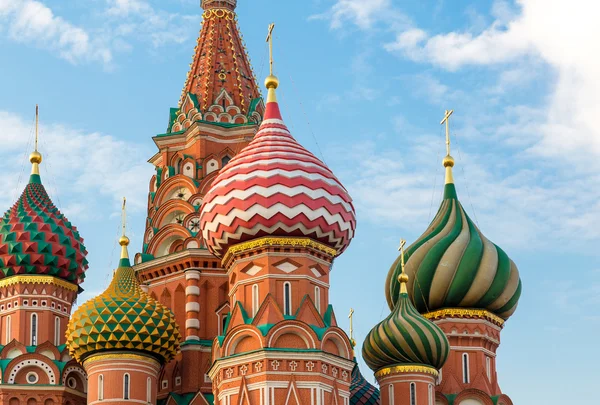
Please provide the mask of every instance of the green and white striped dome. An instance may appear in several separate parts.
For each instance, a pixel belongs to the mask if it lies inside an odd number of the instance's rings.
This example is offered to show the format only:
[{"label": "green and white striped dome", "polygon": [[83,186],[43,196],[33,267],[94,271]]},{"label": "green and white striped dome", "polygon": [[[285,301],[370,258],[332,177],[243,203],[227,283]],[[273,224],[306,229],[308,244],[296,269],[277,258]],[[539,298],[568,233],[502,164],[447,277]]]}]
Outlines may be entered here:
[{"label": "green and white striped dome", "polygon": [[[424,313],[446,308],[465,308],[486,310],[506,320],[515,312],[521,293],[522,286],[517,267],[504,251],[485,237],[469,217],[458,199],[450,170],[442,204],[437,214],[425,233],[406,250],[406,272],[409,276],[408,293],[418,311]],[[393,310],[398,302],[400,284],[397,279],[401,272],[400,257],[391,266],[386,283],[386,296],[389,307]]]},{"label": "green and white striped dome", "polygon": [[[405,289],[398,294],[395,307],[390,315],[370,331],[363,344],[362,353],[366,364],[375,372],[387,367],[400,366],[424,366],[438,370],[442,368],[449,355],[450,345],[443,331],[436,325],[421,315],[414,307]],[[406,281],[406,275],[402,275]]]}]

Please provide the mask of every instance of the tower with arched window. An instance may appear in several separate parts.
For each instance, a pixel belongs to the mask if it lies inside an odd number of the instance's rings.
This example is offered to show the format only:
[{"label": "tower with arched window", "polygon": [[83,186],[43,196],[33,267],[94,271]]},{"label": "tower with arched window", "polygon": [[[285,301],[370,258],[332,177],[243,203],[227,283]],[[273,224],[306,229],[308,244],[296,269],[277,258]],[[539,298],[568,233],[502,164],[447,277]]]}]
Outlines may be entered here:
[{"label": "tower with arched window", "polygon": [[29,179],[21,195],[11,208],[0,219],[0,348],[0,359],[4,364],[0,381],[0,394],[12,403],[24,403],[14,386],[22,386],[25,391],[34,392],[26,401],[36,401],[45,398],[54,403],[64,403],[68,401],[74,405],[86,404],[87,378],[82,369],[70,356],[64,346],[66,326],[88,266],[86,258],[87,252],[77,229],[59,210],[51,200],[42,182],[40,171],[43,156],[37,149],[38,116],[36,107],[36,147],[30,158],[32,169]]},{"label": "tower with arched window", "polygon": [[333,309],[328,300],[330,270],[334,259],[346,249],[354,235],[356,220],[351,198],[334,174],[318,159],[295,140],[282,119],[275,92],[279,82],[272,74],[266,81],[268,96],[264,120],[254,140],[230,161],[217,177],[205,197],[201,211],[201,227],[208,249],[220,259],[227,272],[231,312],[225,330],[212,344],[213,363],[209,371],[215,397],[223,404],[349,404],[353,369],[353,349],[347,335],[338,327]]},{"label": "tower with arched window", "polygon": [[168,308],[150,297],[140,286],[134,271],[130,264],[127,249],[130,240],[125,235],[118,241],[122,247],[121,258],[111,283],[105,292],[81,305],[70,320],[67,331],[67,345],[72,356],[83,365],[87,374],[89,388],[87,396],[87,403],[100,403],[125,404],[133,402],[151,404],[156,404],[158,389],[158,378],[162,367],[176,355],[179,349],[181,336],[173,314]]}]

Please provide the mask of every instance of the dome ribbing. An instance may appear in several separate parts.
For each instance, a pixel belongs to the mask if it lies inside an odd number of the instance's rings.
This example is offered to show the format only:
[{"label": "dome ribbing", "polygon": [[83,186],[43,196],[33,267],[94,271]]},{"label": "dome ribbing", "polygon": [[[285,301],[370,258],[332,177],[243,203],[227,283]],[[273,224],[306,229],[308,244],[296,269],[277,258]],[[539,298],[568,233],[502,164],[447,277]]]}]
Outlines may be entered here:
[{"label": "dome ribbing", "polygon": [[390,315],[371,330],[365,340],[362,351],[363,357],[368,366],[375,372],[386,367],[409,365],[421,365],[437,369],[441,369],[448,357],[450,348],[449,342],[441,329],[436,325],[422,316],[413,306],[407,293],[403,290],[399,295],[395,308]]},{"label": "dome ribbing", "polygon": [[67,327],[67,345],[72,356],[80,362],[93,354],[111,351],[136,351],[148,354],[163,362],[169,362],[179,350],[181,336],[173,314],[170,309],[161,304],[142,291],[133,269],[126,254],[126,247],[129,241],[125,236],[120,241],[125,253],[122,258],[109,287],[100,295],[86,302],[76,310]]},{"label": "dome ribbing", "polygon": [[[507,320],[516,310],[521,291],[521,282],[517,267],[504,251],[486,238],[469,217],[457,197],[455,185],[449,182],[445,187],[444,199],[437,214],[425,233],[407,249],[406,272],[410,278],[408,285],[409,294],[419,312],[424,313],[444,308],[467,308],[487,310]],[[386,297],[390,308],[394,308],[398,300],[400,285],[397,278],[401,271],[399,257],[389,271],[386,284]]]},{"label": "dome ribbing", "polygon": [[208,249],[217,256],[222,257],[232,245],[266,236],[291,237],[308,237],[335,249],[339,255],[347,248],[354,235],[356,224],[354,208],[349,194],[328,167],[294,139],[282,119],[274,92],[277,85],[276,78],[267,80],[270,93],[264,120],[254,140],[224,167],[205,196],[201,216],[201,227]]}]

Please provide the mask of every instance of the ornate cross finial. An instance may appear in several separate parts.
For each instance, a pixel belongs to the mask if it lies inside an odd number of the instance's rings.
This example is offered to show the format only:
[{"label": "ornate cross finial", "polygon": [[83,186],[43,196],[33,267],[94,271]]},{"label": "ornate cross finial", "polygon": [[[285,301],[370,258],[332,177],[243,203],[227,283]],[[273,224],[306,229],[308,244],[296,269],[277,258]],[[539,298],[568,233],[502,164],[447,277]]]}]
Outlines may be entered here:
[{"label": "ornate cross finial", "polygon": [[398,279],[401,285],[401,293],[403,294],[407,293],[407,289],[406,284],[408,281],[408,277],[406,273],[405,272],[405,247],[406,243],[407,243],[405,239],[401,239],[399,249],[401,257],[401,273]]},{"label": "ornate cross finial", "polygon": [[126,199],[124,196],[122,207],[122,235],[119,240],[119,244],[121,245],[122,249],[121,256],[121,260],[128,259],[129,258],[127,248],[130,242],[129,238],[126,235]]},{"label": "ornate cross finial", "polygon": [[274,63],[273,56],[273,33],[275,26],[274,22],[273,24],[272,22],[269,26],[268,34],[266,40],[269,44],[270,60],[270,75],[273,76],[273,61]]},{"label": "ornate cross finial", "polygon": [[36,152],[38,151],[38,147],[39,127],[39,106],[40,105],[36,104],[36,115],[35,134],[35,144],[34,151]]},{"label": "ornate cross finial", "polygon": [[122,212],[122,236],[125,236],[126,234],[126,197],[123,197]]},{"label": "ornate cross finial", "polygon": [[441,122],[440,121],[440,125],[441,125],[445,124],[446,128],[446,141],[447,155],[450,156],[450,140],[449,121],[450,117],[453,113],[455,111],[451,110],[446,110],[445,112],[445,116]]},{"label": "ornate cross finial", "polygon": [[355,347],[356,343],[354,338],[353,323],[353,316],[355,311],[351,308],[348,316],[350,325],[349,329],[350,335],[350,341],[353,348]]},{"label": "ornate cross finial", "polygon": [[[39,127],[39,107],[36,103],[36,108],[35,131],[35,135],[34,152],[31,153],[29,159],[32,164],[32,170],[31,174],[34,175],[39,176],[39,165],[42,161],[42,155],[38,151]],[[35,181],[39,181],[39,177],[38,179]]]}]

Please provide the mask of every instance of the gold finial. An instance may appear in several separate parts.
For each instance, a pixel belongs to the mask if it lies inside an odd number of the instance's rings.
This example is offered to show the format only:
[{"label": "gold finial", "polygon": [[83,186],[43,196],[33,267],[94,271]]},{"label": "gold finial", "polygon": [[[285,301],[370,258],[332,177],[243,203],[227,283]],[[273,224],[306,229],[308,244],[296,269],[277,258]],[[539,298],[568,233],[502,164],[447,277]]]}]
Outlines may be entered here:
[{"label": "gold finial", "polygon": [[447,154],[443,160],[443,164],[446,169],[446,179],[445,184],[454,184],[452,169],[455,162],[453,158],[450,153],[450,139],[449,120],[454,111],[452,110],[445,110],[445,116],[439,125],[445,124],[446,128],[446,144]]},{"label": "gold finial", "polygon": [[121,259],[128,259],[129,257],[127,247],[130,243],[130,239],[126,235],[126,199],[124,196],[123,200],[122,211],[122,235],[119,240],[119,243],[122,248],[121,253]]},{"label": "gold finial", "polygon": [[268,36],[267,34],[266,42],[269,43],[270,74],[265,81],[265,85],[268,90],[267,102],[277,102],[275,90],[279,85],[279,81],[277,77],[273,74],[273,65],[274,61],[273,54],[273,32],[275,27],[275,23],[269,24]]},{"label": "gold finial", "polygon": [[349,326],[350,338],[350,342],[353,349],[356,345],[356,342],[354,338],[353,327],[353,321],[354,309],[351,308],[350,311],[349,315],[348,315],[350,327]]},{"label": "gold finial", "polygon": [[39,165],[42,161],[42,155],[38,151],[39,124],[39,107],[36,103],[36,112],[35,135],[35,143],[34,152],[31,153],[29,159],[32,164],[32,172],[31,174],[35,175],[39,175]]},{"label": "gold finial", "polygon": [[408,276],[405,272],[405,251],[404,249],[406,244],[406,240],[402,239],[401,238],[400,245],[400,246],[398,250],[401,252],[401,273],[398,279],[401,285],[401,294],[406,294],[408,293],[406,284],[407,284],[409,280]]}]

